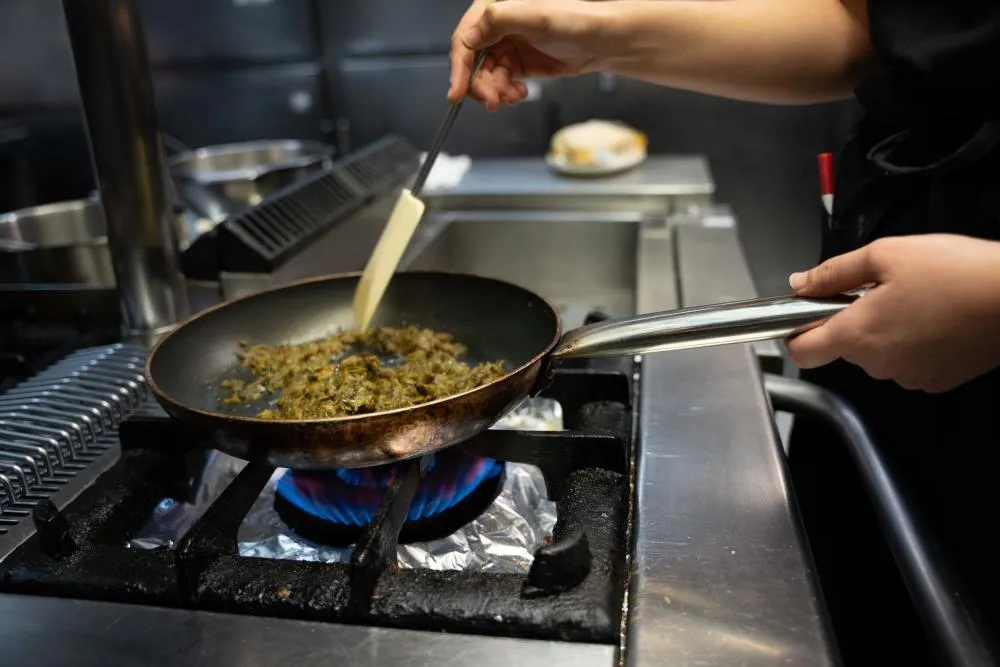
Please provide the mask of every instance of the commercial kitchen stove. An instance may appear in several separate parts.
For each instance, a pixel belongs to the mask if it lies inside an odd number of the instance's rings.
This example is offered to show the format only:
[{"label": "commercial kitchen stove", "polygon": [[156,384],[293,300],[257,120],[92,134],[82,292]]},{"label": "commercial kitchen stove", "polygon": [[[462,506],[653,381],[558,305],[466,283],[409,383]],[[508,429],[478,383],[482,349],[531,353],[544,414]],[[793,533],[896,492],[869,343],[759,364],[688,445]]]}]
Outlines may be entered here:
[{"label": "commercial kitchen stove", "polygon": [[[141,374],[144,347],[113,345],[78,352],[0,398],[5,437],[0,443],[0,531],[0,638],[13,665],[202,664],[428,664],[459,660],[486,664],[679,665],[826,665],[834,662],[829,633],[787,488],[781,449],[761,382],[759,360],[748,347],[705,350],[564,367],[546,398],[559,407],[560,425],[497,428],[461,449],[476,460],[497,462],[505,480],[479,487],[493,505],[453,535],[408,536],[403,525],[421,497],[418,468],[404,466],[382,480],[382,502],[355,525],[354,548],[329,547],[307,538],[326,539],[278,509],[282,470],[220,463],[149,404]],[[702,265],[703,291],[729,253],[724,231],[703,226],[672,229],[660,218],[571,222],[537,219],[519,254],[537,258],[571,230],[581,257],[604,259],[600,281],[558,280],[562,264],[549,262],[549,271],[522,273],[519,279],[559,303],[571,326],[596,317],[675,306],[693,289],[678,280]],[[453,221],[421,244],[411,263],[466,261],[459,249],[484,221]],[[495,531],[496,508],[518,493],[533,500],[512,504],[535,512],[533,541],[512,539],[515,528]],[[150,526],[151,516],[172,517],[180,504],[194,508],[173,532]],[[459,532],[487,556],[455,565]],[[541,482],[537,497],[511,486],[528,470]],[[691,235],[691,253],[675,246]],[[518,251],[497,246],[490,257]],[[524,221],[511,230],[528,233]]]}]

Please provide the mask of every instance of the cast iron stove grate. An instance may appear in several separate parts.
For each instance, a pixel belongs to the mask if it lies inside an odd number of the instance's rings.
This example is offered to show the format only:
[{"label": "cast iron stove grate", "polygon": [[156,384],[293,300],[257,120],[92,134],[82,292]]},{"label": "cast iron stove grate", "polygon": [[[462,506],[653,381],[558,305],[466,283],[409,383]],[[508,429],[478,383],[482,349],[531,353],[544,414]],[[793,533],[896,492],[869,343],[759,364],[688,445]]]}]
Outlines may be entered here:
[{"label": "cast iron stove grate", "polygon": [[139,413],[121,425],[122,460],[62,511],[46,501],[35,506],[36,534],[0,564],[0,589],[6,592],[164,605],[235,613],[403,628],[615,644],[618,640],[625,579],[626,527],[628,520],[628,467],[632,446],[631,363],[627,372],[568,369],[558,371],[544,395],[561,403],[565,432],[490,431],[460,446],[468,452],[498,460],[534,464],[542,470],[550,498],[557,502],[558,516],[552,541],[537,550],[532,567],[524,575],[397,568],[395,563],[398,535],[421,476],[420,461],[413,461],[395,477],[371,523],[356,543],[350,564],[336,564],[244,557],[237,552],[237,529],[275,470],[269,466],[249,463],[173,549],[139,550],[123,546],[163,497],[183,498],[188,491],[189,458],[201,454],[177,425],[155,407]]}]

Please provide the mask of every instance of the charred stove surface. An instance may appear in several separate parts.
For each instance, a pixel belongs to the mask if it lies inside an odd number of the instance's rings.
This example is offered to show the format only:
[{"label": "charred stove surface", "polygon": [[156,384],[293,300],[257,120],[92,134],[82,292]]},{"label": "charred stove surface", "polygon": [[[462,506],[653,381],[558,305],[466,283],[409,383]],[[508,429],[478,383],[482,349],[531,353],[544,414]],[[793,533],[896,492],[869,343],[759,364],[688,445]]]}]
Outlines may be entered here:
[{"label": "charred stove surface", "polygon": [[8,592],[124,602],[140,600],[167,606],[175,606],[181,603],[177,574],[172,553],[160,551],[139,551],[123,548],[120,538],[173,487],[175,480],[184,474],[170,457],[154,452],[129,452],[95,484],[86,490],[61,513],[52,506],[45,511],[47,520],[42,520],[39,512],[35,511],[36,534],[4,561],[0,570],[0,589]]},{"label": "charred stove surface", "polygon": [[[410,460],[378,485],[385,487],[377,508],[361,530],[348,563],[324,563],[245,557],[238,552],[238,535],[242,521],[276,472],[272,467],[248,463],[173,549],[129,549],[125,544],[164,497],[183,498],[190,494],[190,456],[198,451],[174,422],[146,413],[122,425],[123,458],[60,514],[47,506],[38,512],[38,533],[0,564],[0,589],[10,592],[114,601],[397,628],[614,644],[618,643],[624,585],[632,404],[630,373],[579,369],[559,371],[546,394],[563,406],[565,432],[492,431],[460,447],[434,464]],[[531,465],[539,468],[559,512],[551,544],[540,548],[534,567],[521,574],[397,568],[395,558],[407,517],[426,515],[430,496],[420,497],[421,480],[445,471],[449,459]],[[496,480],[483,462],[471,479]]]}]

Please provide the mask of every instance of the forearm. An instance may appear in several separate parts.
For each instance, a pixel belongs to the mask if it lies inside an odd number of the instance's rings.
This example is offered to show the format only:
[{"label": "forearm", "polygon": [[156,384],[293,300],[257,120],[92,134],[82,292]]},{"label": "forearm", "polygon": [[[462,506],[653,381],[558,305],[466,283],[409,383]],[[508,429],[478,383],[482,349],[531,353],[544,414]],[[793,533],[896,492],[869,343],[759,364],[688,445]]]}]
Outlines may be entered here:
[{"label": "forearm", "polygon": [[[604,70],[668,86],[737,99],[778,104],[808,104],[849,97],[870,52],[863,8],[851,11],[839,0],[619,0],[600,4],[602,40],[608,47],[597,65]],[[847,4],[858,5],[858,0],[845,0]]]}]

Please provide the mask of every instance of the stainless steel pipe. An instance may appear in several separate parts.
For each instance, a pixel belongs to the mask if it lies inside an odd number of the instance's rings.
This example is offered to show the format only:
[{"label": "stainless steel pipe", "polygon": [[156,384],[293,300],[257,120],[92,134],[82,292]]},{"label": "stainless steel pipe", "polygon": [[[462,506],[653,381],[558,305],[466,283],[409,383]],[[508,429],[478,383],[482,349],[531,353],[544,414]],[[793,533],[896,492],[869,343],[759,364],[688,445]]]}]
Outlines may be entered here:
[{"label": "stainless steel pipe", "polygon": [[935,647],[945,664],[964,667],[990,667],[997,664],[997,647],[981,616],[964,593],[964,586],[939,555],[934,544],[917,522],[864,424],[852,407],[832,393],[809,383],[785,377],[768,375],[765,379],[765,387],[775,409],[822,419],[841,436],[861,474],[886,539],[912,599]]},{"label": "stainless steel pipe", "polygon": [[108,240],[127,334],[151,337],[170,328],[188,313],[183,276],[180,271],[178,238],[161,144],[144,35],[134,0],[62,0],[96,174],[107,221]]}]

